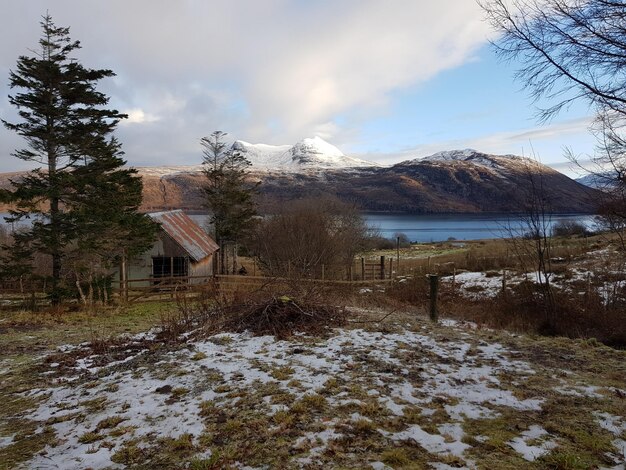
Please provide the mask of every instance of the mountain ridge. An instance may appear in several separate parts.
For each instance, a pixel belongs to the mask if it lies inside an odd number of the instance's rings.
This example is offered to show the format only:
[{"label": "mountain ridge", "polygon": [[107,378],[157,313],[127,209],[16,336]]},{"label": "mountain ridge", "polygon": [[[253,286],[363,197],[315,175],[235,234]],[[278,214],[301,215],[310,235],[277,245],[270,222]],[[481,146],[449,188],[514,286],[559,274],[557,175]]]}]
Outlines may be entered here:
[{"label": "mountain ridge", "polygon": [[[582,185],[553,169],[529,159],[512,155],[498,156],[469,149],[440,152],[427,157],[408,160],[389,166],[360,166],[362,161],[354,166],[344,166],[343,152],[323,147],[319,141],[311,148],[305,138],[302,146],[262,146],[265,144],[249,144],[247,151],[261,148],[264,152],[251,167],[250,179],[260,182],[258,198],[262,211],[270,212],[289,200],[321,197],[332,193],[343,200],[357,203],[361,209],[371,211],[423,213],[523,212],[528,198],[528,189],[532,178],[540,178],[553,212],[570,213],[594,213],[600,193],[596,190]],[[201,165],[189,166],[151,167],[136,168],[144,183],[142,211],[182,209],[203,210],[203,177]],[[282,167],[275,166],[279,159],[268,157],[268,150],[275,151],[291,163]],[[8,187],[8,177],[0,176],[0,187]],[[328,167],[317,163],[325,158],[335,165]],[[293,161],[294,154],[309,161]]]},{"label": "mountain ridge", "polygon": [[325,169],[352,168],[370,166],[379,166],[375,163],[363,160],[345,155],[341,150],[317,136],[312,138],[305,138],[293,145],[284,145],[276,146],[265,144],[253,144],[240,140],[235,141],[232,145],[233,149],[240,152],[251,162],[253,167],[258,170],[293,171],[312,169]]},{"label": "mountain ridge", "polygon": [[[599,192],[582,185],[553,169],[529,159],[512,155],[502,156],[492,155],[470,150],[434,154],[430,157],[408,160],[386,167],[376,166],[325,168],[311,166],[279,171],[267,171],[252,167],[250,177],[259,182],[261,209],[269,212],[289,200],[320,197],[332,193],[342,200],[356,202],[363,210],[417,213],[523,212],[528,196],[530,178],[541,178],[546,195],[551,202],[553,212],[574,213],[593,213]],[[158,186],[170,185],[168,196],[179,194],[167,204],[201,209],[202,202],[198,195],[202,179],[200,174],[179,174],[162,178],[157,182],[144,177],[144,183],[148,191],[158,194]]]}]

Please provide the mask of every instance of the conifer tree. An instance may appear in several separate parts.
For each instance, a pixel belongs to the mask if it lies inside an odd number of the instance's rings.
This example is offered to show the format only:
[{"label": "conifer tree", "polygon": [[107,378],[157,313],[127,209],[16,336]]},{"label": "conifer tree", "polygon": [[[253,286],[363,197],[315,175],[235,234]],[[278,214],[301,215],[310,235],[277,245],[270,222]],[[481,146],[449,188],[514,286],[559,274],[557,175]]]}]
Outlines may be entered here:
[{"label": "conifer tree", "polygon": [[211,213],[210,221],[213,227],[215,238],[222,248],[220,255],[222,261],[221,266],[224,271],[224,242],[237,242],[240,238],[252,219],[256,214],[256,207],[253,198],[257,185],[249,182],[247,174],[251,164],[241,152],[228,145],[224,140],[226,133],[219,131],[215,131],[208,137],[201,138],[201,144],[203,148],[203,161],[205,180],[204,190],[205,196],[205,204]]},{"label": "conifer tree", "polygon": [[[20,90],[8,99],[17,109],[21,122],[11,123],[3,120],[4,125],[24,138],[27,146],[14,152],[12,156],[41,165],[22,178],[12,181],[12,190],[4,192],[3,199],[16,205],[9,220],[34,219],[31,228],[16,235],[10,254],[9,265],[19,265],[22,273],[29,272],[30,259],[37,252],[51,257],[52,302],[57,303],[63,295],[62,274],[69,247],[87,250],[124,240],[124,231],[117,231],[125,224],[139,224],[139,230],[128,229],[140,238],[129,244],[140,248],[153,236],[150,230],[144,230],[149,224],[135,212],[141,201],[141,182],[131,170],[125,169],[119,143],[111,136],[120,119],[128,117],[116,110],[106,109],[109,98],[96,90],[97,81],[115,75],[111,70],[86,68],[71,55],[81,47],[79,42],[70,40],[69,28],[57,27],[48,14],[41,23],[43,33],[34,57],[20,56],[15,70],[10,72],[10,87]],[[111,238],[112,232],[120,235]]]}]

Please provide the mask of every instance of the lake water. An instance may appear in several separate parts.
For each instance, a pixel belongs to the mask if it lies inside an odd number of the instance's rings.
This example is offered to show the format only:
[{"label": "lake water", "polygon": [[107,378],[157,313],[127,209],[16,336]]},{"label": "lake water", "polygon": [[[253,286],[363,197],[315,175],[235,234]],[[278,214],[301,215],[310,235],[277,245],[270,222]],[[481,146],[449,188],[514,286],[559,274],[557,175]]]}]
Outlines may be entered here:
[{"label": "lake water", "polygon": [[[459,240],[471,240],[510,237],[512,232],[515,237],[529,231],[523,220],[519,215],[505,214],[469,214],[423,215],[376,213],[363,213],[367,223],[374,231],[386,238],[394,238],[396,233],[404,233],[411,242],[420,242],[443,241],[453,238]],[[553,214],[549,217],[550,227],[559,221],[576,221],[584,224],[590,229],[595,228],[594,215]],[[190,216],[198,223],[205,227],[207,217],[205,214],[191,213]]]},{"label": "lake water", "polygon": [[[528,231],[523,220],[519,215],[503,214],[474,214],[420,215],[377,213],[366,213],[365,217],[369,225],[377,229],[384,238],[393,238],[396,233],[404,233],[410,241],[417,242],[443,241],[452,238],[459,240],[470,240],[509,237],[512,231],[516,236]],[[594,215],[552,214],[550,218],[550,226],[559,221],[576,221],[584,224],[591,229],[595,226]]]},{"label": "lake water", "polygon": [[[509,214],[473,214],[421,215],[378,213],[364,213],[367,224],[385,238],[392,238],[397,233],[404,233],[411,242],[420,242],[443,241],[453,238],[457,240],[472,240],[507,237],[512,231],[516,236],[528,231],[521,217]],[[554,214],[550,218],[551,224],[564,220],[581,222],[591,229],[595,226],[593,215]],[[207,214],[191,213],[190,216],[198,223],[204,227],[207,219]],[[6,225],[3,216],[7,214],[0,214],[0,225]]]}]

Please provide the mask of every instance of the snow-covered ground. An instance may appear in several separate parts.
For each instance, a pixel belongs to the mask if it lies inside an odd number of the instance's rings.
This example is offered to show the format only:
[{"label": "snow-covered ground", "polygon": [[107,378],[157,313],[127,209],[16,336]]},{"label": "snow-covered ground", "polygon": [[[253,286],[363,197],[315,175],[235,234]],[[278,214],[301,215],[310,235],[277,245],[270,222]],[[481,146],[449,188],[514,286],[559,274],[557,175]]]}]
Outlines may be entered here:
[{"label": "snow-covered ground", "polygon": [[[549,397],[533,393],[528,381],[537,380],[538,371],[515,349],[479,338],[470,325],[447,321],[444,326],[394,326],[393,331],[369,331],[365,329],[336,329],[325,339],[300,335],[289,341],[277,341],[274,337],[227,333],[189,342],[176,350],[159,353],[138,347],[124,360],[101,365],[102,356],[79,354],[70,367],[59,373],[59,363],[48,363],[51,387],[24,393],[42,399],[29,418],[55,431],[57,439],[23,468],[123,468],[135,451],[147,459],[168,447],[163,438],[187,439],[191,454],[187,459],[210,459],[213,452],[225,452],[221,432],[231,437],[237,424],[260,423],[259,433],[266,433],[274,439],[257,445],[274,446],[276,441],[288,452],[290,468],[328,468],[338,460],[347,466],[396,467],[402,459],[391,450],[376,452],[376,447],[405,452],[415,447],[425,468],[476,468],[481,446],[496,439],[479,426],[505,416],[525,424],[511,427],[503,444],[513,457],[532,463],[559,446],[562,439],[531,420],[541,416]],[[598,412],[593,419],[614,438],[614,447],[607,458],[615,465],[624,465],[626,419],[606,412]],[[616,391],[598,386],[589,391],[567,374],[554,378],[554,394],[565,399],[580,400],[569,392],[577,385],[579,397],[595,401]],[[359,439],[367,439],[373,449],[359,448]],[[63,348],[63,354],[76,355],[80,348]],[[233,459],[248,466],[244,452]],[[2,438],[0,448],[11,444],[10,439]],[[152,340],[150,335],[129,342]]]},{"label": "snow-covered ground", "polygon": [[[569,291],[575,294],[584,294],[588,282],[593,286],[605,301],[612,298],[624,291],[626,280],[606,281],[597,281],[596,274],[584,269],[572,268],[565,277],[559,274],[550,274],[550,284],[555,287]],[[454,276],[446,276],[441,279],[449,285],[453,284],[463,296],[474,299],[485,298],[494,298],[502,291],[503,281],[502,271],[492,271],[488,272],[460,272]],[[506,284],[508,289],[515,285],[525,281],[537,283],[541,280],[545,282],[543,275],[537,272],[518,274],[506,271]],[[581,291],[581,285],[584,286]]]}]

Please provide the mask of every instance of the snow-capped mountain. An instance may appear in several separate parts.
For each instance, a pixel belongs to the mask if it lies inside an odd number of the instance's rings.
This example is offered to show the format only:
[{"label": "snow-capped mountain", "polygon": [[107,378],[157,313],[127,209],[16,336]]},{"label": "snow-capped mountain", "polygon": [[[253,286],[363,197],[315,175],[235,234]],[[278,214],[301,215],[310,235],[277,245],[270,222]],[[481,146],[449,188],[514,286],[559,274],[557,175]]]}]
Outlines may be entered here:
[{"label": "snow-capped mountain", "polygon": [[138,172],[143,176],[151,176],[160,177],[169,176],[177,174],[188,173],[200,173],[202,170],[202,165],[187,165],[169,166],[147,167],[137,167]]},{"label": "snow-capped mountain", "polygon": [[294,145],[284,145],[276,146],[264,144],[253,144],[239,140],[233,143],[233,148],[241,152],[252,164],[253,169],[263,170],[294,171],[312,169],[334,169],[379,166],[374,163],[347,156],[341,150],[318,137],[304,139]]},{"label": "snow-capped mountain", "polygon": [[[370,167],[379,167],[379,164],[348,156],[336,147],[318,137],[306,138],[293,145],[283,145],[253,144],[240,140],[235,141],[232,145],[232,149],[241,152],[252,164],[252,171],[274,171],[292,173],[308,172],[312,170],[325,170]],[[142,176],[166,177],[184,174],[200,173],[203,165],[199,165],[178,166],[140,167],[136,168]]]},{"label": "snow-capped mountain", "polygon": [[595,189],[606,190],[610,190],[616,188],[618,183],[616,174],[609,172],[601,172],[597,173],[591,173],[579,178],[575,180],[581,184]]},{"label": "snow-capped mountain", "polygon": [[458,150],[442,151],[426,157],[401,162],[399,165],[410,165],[427,163],[438,164],[448,164],[458,162],[481,166],[496,171],[510,169],[513,167],[530,168],[537,169],[542,165],[531,159],[513,155],[495,155],[483,153],[472,149],[465,149],[463,150]]},{"label": "snow-capped mountain", "polygon": [[[594,212],[599,193],[574,181],[555,170],[530,159],[509,155],[492,155],[468,149],[440,152],[425,158],[419,158],[384,167],[346,156],[340,150],[318,138],[304,140],[294,145],[274,146],[237,141],[233,145],[253,163],[250,179],[261,182],[259,189],[265,211],[271,211],[288,200],[332,194],[346,201],[357,202],[363,210],[420,213],[520,212],[525,207],[528,197],[529,175],[541,175],[546,195],[554,212]],[[200,165],[138,168],[143,180],[143,210],[149,211],[179,208],[202,211],[205,201],[202,187],[205,182]],[[0,188],[6,187],[20,174],[0,175]]]},{"label": "snow-capped mountain", "polygon": [[492,155],[479,152],[473,149],[465,149],[463,150],[458,150],[442,151],[422,159],[422,161],[428,161],[432,162],[441,161],[460,161],[469,162],[477,165],[481,165],[492,168],[497,167],[500,160],[505,159],[510,162],[513,161],[521,162],[524,158],[513,155]]}]

